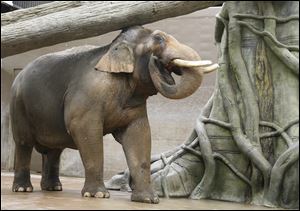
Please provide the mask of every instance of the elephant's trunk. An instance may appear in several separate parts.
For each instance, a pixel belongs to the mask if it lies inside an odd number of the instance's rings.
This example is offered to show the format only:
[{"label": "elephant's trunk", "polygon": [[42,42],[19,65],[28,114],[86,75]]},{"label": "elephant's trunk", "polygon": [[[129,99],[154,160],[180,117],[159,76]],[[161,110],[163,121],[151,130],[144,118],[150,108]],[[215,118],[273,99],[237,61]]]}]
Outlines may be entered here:
[{"label": "elephant's trunk", "polygon": [[173,99],[179,99],[187,97],[194,93],[198,88],[201,84],[204,72],[203,72],[202,68],[198,67],[194,67],[190,68],[186,67],[179,67],[181,76],[180,81],[176,84],[174,80],[168,71],[161,65],[159,63],[158,59],[153,56],[151,56],[149,63],[149,68],[151,77],[155,87],[162,95],[168,98]]},{"label": "elephant's trunk", "polygon": [[[156,89],[164,96],[168,98],[175,99],[179,99],[184,98],[194,93],[198,88],[201,84],[204,73],[210,72],[218,68],[218,64],[210,65],[213,63],[210,61],[201,60],[200,56],[191,48],[178,42],[175,38],[162,32],[158,32],[165,38],[164,48],[153,49],[153,54],[150,58],[149,65],[149,69],[151,78]],[[181,76],[180,80],[177,84],[170,74],[173,72],[176,74]]]}]

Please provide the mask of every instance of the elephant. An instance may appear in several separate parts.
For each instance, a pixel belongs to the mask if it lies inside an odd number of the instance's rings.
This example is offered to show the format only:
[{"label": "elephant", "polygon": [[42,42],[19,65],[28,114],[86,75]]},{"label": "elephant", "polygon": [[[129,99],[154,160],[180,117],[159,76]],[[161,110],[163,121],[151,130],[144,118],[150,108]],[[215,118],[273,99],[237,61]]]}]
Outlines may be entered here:
[{"label": "elephant", "polygon": [[[146,102],[148,97],[160,93],[167,98],[176,99],[184,98],[195,92],[200,85],[204,74],[214,70],[218,67],[209,61],[201,60],[199,55],[191,48],[177,41],[173,36],[158,30],[152,30],[139,26],[132,26],[124,29],[111,43],[105,46],[81,46],[54,53],[43,55],[28,64],[17,76],[12,85],[11,94],[10,111],[13,137],[15,142],[15,167],[12,191],[17,192],[33,192],[33,187],[30,180],[30,163],[33,147],[42,155],[42,170],[41,189],[47,191],[62,191],[62,185],[59,179],[59,169],[60,155],[65,148],[78,149],[82,160],[85,172],[85,181],[81,193],[83,197],[109,198],[110,194],[105,187],[103,180],[103,135],[112,134],[115,140],[122,145],[130,172],[130,186],[132,190],[131,201],[150,203],[159,203],[159,197],[152,188],[150,177],[151,134],[147,115]],[[180,75],[180,81],[176,82],[171,73]]]}]

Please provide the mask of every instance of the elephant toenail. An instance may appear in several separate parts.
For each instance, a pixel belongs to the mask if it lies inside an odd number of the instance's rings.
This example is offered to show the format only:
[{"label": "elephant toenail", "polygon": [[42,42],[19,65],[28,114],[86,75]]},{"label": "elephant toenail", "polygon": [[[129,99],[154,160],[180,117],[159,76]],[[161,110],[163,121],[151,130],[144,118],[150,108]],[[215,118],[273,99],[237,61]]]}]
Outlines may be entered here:
[{"label": "elephant toenail", "polygon": [[84,195],[84,197],[91,197],[91,194],[89,192],[85,192]]},{"label": "elephant toenail", "polygon": [[62,187],[60,186],[55,186],[53,189],[56,191],[61,191],[62,189]]},{"label": "elephant toenail", "polygon": [[159,198],[154,198],[153,203],[157,204],[158,202],[159,204]]},{"label": "elephant toenail", "polygon": [[94,197],[99,198],[103,198],[104,197],[104,193],[100,192],[97,192]]},{"label": "elephant toenail", "polygon": [[107,191],[105,194],[105,198],[109,198],[110,196],[110,195]]},{"label": "elephant toenail", "polygon": [[31,187],[27,187],[26,190],[28,192],[32,192],[33,190],[33,188]]},{"label": "elephant toenail", "polygon": [[25,190],[25,188],[23,187],[19,187],[17,191],[20,192],[24,192]]},{"label": "elephant toenail", "polygon": [[151,199],[150,198],[146,198],[145,197],[144,202],[149,203],[151,203]]}]

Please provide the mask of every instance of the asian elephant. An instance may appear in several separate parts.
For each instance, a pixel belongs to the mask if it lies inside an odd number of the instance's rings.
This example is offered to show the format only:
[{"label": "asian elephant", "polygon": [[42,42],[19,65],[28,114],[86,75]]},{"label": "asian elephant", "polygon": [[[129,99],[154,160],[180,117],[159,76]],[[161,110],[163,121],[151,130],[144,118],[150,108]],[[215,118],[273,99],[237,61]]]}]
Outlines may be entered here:
[{"label": "asian elephant", "polygon": [[[59,52],[45,55],[38,58],[25,67],[16,78],[12,86],[12,95],[10,107],[13,137],[15,142],[15,172],[12,190],[16,192],[33,192],[33,187],[30,180],[30,163],[33,147],[42,154],[43,161],[41,185],[42,190],[55,191],[61,191],[62,187],[59,177],[59,161],[61,153],[65,148],[78,149],[85,169],[85,183],[81,192],[82,196],[106,198],[110,196],[103,183],[103,136],[110,133],[122,145],[130,171],[132,192],[131,200],[150,203],[158,203],[159,199],[156,193],[152,190],[150,178],[150,159],[151,141],[150,130],[147,116],[146,101],[148,97],[160,93],[168,98],[177,99],[184,98],[195,92],[200,85],[204,73],[217,69],[216,65],[209,66],[210,62],[200,61],[199,55],[191,48],[178,42],[174,37],[158,30],[154,31],[138,26],[134,26],[123,30],[109,45],[103,47],[95,46],[82,46]],[[181,76],[178,83],[172,78],[171,72]]]}]

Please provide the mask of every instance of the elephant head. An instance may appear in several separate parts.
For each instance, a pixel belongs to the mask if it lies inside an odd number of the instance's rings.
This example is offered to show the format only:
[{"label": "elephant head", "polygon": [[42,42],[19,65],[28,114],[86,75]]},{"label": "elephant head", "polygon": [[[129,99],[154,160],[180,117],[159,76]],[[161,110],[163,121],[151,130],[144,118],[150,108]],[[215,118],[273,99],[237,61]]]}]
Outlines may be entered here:
[{"label": "elephant head", "polygon": [[[167,98],[176,99],[184,98],[194,93],[198,88],[202,82],[203,74],[217,69],[217,64],[211,65],[211,61],[202,61],[197,53],[191,48],[179,42],[172,36],[158,30],[154,31],[139,26],[135,26],[122,31],[120,35],[113,41],[105,55],[101,57],[94,69],[114,73],[128,73],[133,74],[133,78],[136,79],[136,85],[143,88],[148,95],[152,95],[158,92]],[[173,73],[180,76],[180,80],[177,84],[171,74]]]}]

